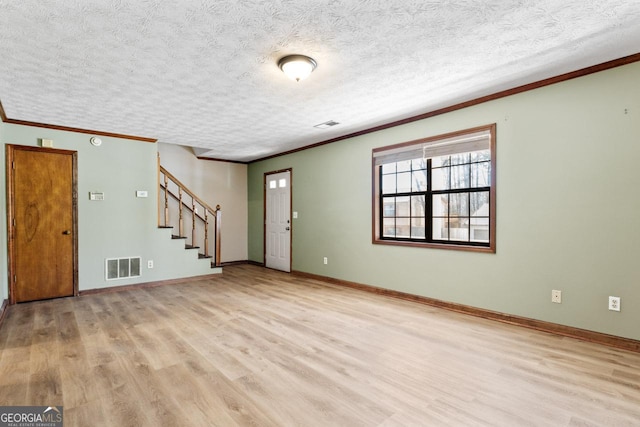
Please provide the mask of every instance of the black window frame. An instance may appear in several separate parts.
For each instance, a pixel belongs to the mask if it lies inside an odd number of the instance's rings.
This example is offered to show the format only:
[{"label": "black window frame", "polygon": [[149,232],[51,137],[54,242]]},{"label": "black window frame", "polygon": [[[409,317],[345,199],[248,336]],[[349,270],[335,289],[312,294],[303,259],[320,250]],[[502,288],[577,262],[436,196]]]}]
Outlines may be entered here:
[{"label": "black window frame", "polygon": [[[427,247],[496,253],[496,124],[478,127],[374,149],[372,158],[373,178],[373,243],[378,244]],[[398,170],[384,175],[382,166],[393,162],[376,163],[376,153],[383,153],[406,150],[411,151],[446,140],[463,140],[466,135],[489,131],[490,160],[473,160],[470,156],[466,162],[456,164],[456,166],[465,165],[471,172],[473,164],[486,163],[490,169],[489,174],[489,184],[474,188],[469,181],[469,187],[461,188],[433,189],[433,158],[425,158],[426,176],[426,189],[416,191],[410,190],[383,194],[382,182],[385,175],[395,175],[397,180]],[[409,199],[409,210],[407,216],[392,215],[396,219],[408,219],[408,236],[385,236],[385,213],[385,199],[404,197]],[[433,214],[433,197],[439,195],[467,194],[467,216],[451,215],[451,204],[448,204],[448,211],[446,217]],[[471,198],[473,193],[488,193],[488,216],[474,216],[471,207]],[[472,219],[483,219],[488,223],[488,242],[475,241],[472,231]],[[467,240],[452,238],[450,224],[456,218],[468,222]],[[447,238],[433,238],[433,218],[445,218],[448,229]],[[412,196],[424,197],[424,217],[412,216]],[[424,238],[419,234],[414,235],[414,218],[423,218]],[[450,164],[443,167],[449,167],[449,177],[455,165]],[[397,220],[394,224],[394,230],[398,232]],[[413,173],[413,161],[412,167],[408,172]],[[466,153],[474,151],[465,151],[457,153]]]}]

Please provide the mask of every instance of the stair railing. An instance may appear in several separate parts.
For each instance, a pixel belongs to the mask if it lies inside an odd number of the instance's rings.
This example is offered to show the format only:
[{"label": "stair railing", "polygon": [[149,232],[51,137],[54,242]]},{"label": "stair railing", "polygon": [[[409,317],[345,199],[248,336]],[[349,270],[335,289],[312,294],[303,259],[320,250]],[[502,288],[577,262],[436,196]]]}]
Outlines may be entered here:
[{"label": "stair railing", "polygon": [[[170,218],[170,200],[176,200],[178,207],[178,228],[179,238],[186,238],[185,231],[185,217],[191,217],[191,245],[186,245],[187,248],[203,248],[204,252],[199,254],[202,258],[210,258],[210,234],[213,229],[214,253],[214,260],[212,264],[216,266],[221,266],[221,208],[218,204],[215,209],[210,206],[186,187],[185,185],[162,166],[158,157],[158,181],[160,189],[158,197],[159,204],[158,215],[158,227],[171,227]],[[198,236],[198,231],[202,231],[203,236]],[[202,241],[202,246],[198,245]]]}]

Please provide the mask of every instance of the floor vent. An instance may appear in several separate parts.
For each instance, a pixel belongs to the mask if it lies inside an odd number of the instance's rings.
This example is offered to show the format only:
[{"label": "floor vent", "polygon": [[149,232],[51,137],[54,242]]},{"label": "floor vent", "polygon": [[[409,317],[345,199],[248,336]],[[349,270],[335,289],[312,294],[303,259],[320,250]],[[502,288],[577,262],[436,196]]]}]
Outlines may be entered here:
[{"label": "floor vent", "polygon": [[139,277],[141,274],[141,257],[128,257],[126,258],[114,258],[106,259],[106,280],[114,280],[135,277]]}]

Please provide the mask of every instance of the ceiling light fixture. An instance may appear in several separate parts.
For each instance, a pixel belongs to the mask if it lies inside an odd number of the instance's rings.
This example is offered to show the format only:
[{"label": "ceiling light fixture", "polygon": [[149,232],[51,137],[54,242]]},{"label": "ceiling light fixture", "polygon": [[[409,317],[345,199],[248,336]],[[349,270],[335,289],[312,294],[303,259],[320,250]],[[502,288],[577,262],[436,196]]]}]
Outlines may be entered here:
[{"label": "ceiling light fixture", "polygon": [[290,78],[297,81],[303,80],[308,77],[317,66],[316,60],[304,55],[289,55],[279,59],[278,64],[279,68]]}]

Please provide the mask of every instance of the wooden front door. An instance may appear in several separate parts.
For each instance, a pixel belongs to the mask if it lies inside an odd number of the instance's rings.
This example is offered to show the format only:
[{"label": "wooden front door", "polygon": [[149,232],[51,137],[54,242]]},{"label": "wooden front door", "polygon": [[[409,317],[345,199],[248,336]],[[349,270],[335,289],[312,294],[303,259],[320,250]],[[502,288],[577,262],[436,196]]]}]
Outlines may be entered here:
[{"label": "wooden front door", "polygon": [[7,166],[9,186],[8,203],[10,267],[10,303],[30,301],[60,297],[71,296],[77,293],[77,273],[76,168],[76,152],[72,151],[7,145]]}]

